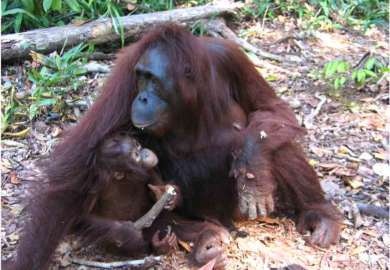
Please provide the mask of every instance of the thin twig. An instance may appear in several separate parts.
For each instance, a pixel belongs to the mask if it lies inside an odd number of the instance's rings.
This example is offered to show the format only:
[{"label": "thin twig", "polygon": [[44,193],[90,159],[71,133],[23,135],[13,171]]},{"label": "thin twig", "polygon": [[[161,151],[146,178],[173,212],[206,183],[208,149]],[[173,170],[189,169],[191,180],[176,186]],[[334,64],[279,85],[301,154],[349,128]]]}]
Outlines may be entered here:
[{"label": "thin twig", "polygon": [[85,259],[72,258],[72,262],[76,264],[88,266],[93,267],[108,269],[122,267],[136,267],[145,266],[150,267],[156,264],[161,261],[161,257],[159,256],[148,256],[143,259],[131,260],[120,261],[108,262],[103,262],[84,260]]},{"label": "thin twig", "polygon": [[357,64],[352,67],[353,69],[357,68],[361,68],[361,67],[367,60],[371,55],[371,52],[369,51],[365,53],[361,58]]},{"label": "thin twig", "polygon": [[313,122],[314,118],[318,115],[322,107],[325,103],[326,101],[326,97],[321,95],[316,97],[320,99],[320,101],[316,108],[309,116],[305,118],[304,123],[305,127],[310,129],[311,128],[313,127]]},{"label": "thin twig", "polygon": [[261,29],[263,30],[264,29],[265,19],[266,21],[266,16],[268,12],[270,5],[267,5],[267,7],[264,13],[262,21]]},{"label": "thin twig", "polygon": [[214,36],[219,35],[238,44],[240,46],[245,50],[253,53],[261,57],[273,60],[280,62],[292,62],[299,63],[303,60],[296,56],[292,55],[287,55],[281,56],[270,53],[262,50],[256,47],[245,40],[241,38],[237,37],[237,35],[225,24],[224,19],[218,18],[206,22],[205,24],[206,30]]}]

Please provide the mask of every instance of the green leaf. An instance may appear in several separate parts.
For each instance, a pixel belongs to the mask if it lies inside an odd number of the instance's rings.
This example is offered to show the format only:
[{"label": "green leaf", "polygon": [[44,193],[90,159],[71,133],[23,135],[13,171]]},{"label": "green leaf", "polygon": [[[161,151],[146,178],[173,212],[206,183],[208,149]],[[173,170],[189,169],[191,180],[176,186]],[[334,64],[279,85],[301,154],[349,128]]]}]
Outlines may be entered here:
[{"label": "green leaf", "polygon": [[53,10],[60,11],[62,10],[62,0],[53,0],[52,2],[52,6],[51,4]]},{"label": "green leaf", "polygon": [[334,81],[334,86],[333,84],[334,89],[337,89],[335,90],[339,89],[339,78],[336,78]]},{"label": "green leaf", "polygon": [[74,75],[78,76],[86,74],[87,70],[83,67],[78,67],[74,69],[73,72]]},{"label": "green leaf", "polygon": [[2,15],[4,11],[7,10],[8,2],[7,0],[3,1],[5,0],[2,0],[1,3],[1,13]]},{"label": "green leaf", "polygon": [[366,62],[365,67],[366,69],[371,70],[372,70],[375,64],[376,64],[376,60],[375,58],[371,58]]},{"label": "green leaf", "polygon": [[14,29],[15,33],[21,32],[20,31],[21,25],[23,17],[23,15],[24,14],[20,13],[16,15],[14,22]]},{"label": "green leaf", "polygon": [[356,70],[355,69],[352,73],[352,80],[355,81],[357,80],[357,75],[358,71]]},{"label": "green leaf", "polygon": [[330,62],[325,65],[325,78],[328,78],[335,74],[335,73],[337,69],[337,63],[338,65],[337,61],[332,61]]},{"label": "green leaf", "polygon": [[116,7],[112,7],[112,10],[114,14],[114,17],[112,19],[113,23],[115,20],[115,23],[113,25],[117,24],[118,25],[116,31],[119,35],[120,34],[122,48],[124,45],[124,28],[122,22],[119,18],[120,18],[120,16],[119,12]]},{"label": "green leaf", "polygon": [[378,77],[376,73],[370,70],[365,69],[364,71],[369,77],[376,78]]},{"label": "green leaf", "polygon": [[23,9],[17,8],[13,9],[11,9],[4,12],[3,13],[2,15],[3,17],[11,15],[20,14],[24,14],[31,18],[33,20],[37,23],[39,24],[40,22],[37,17],[36,17],[31,13]]},{"label": "green leaf", "polygon": [[52,3],[53,0],[43,0],[43,7],[45,12],[48,12],[50,10]]},{"label": "green leaf", "polygon": [[382,73],[385,73],[390,72],[390,67],[383,67],[381,70]]},{"label": "green leaf", "polygon": [[340,85],[342,88],[345,84],[347,79],[345,78],[347,77],[340,77]]},{"label": "green leaf", "polygon": [[339,61],[336,67],[338,73],[342,73],[346,72],[349,68],[349,64],[348,63],[344,61],[340,61],[340,63]]},{"label": "green leaf", "polygon": [[21,0],[23,7],[30,12],[33,13],[35,9],[35,4],[34,0]]},{"label": "green leaf", "polygon": [[29,110],[29,119],[31,120],[37,115],[38,111],[38,106],[34,103],[30,105]]},{"label": "green leaf", "polygon": [[358,84],[363,84],[365,80],[366,76],[366,72],[365,74],[364,70],[358,70],[357,75],[357,80]]},{"label": "green leaf", "polygon": [[75,0],[65,0],[65,1],[70,8],[74,11],[79,13],[81,11],[79,3]]},{"label": "green leaf", "polygon": [[57,100],[53,98],[46,98],[48,99],[43,99],[38,101],[36,104],[38,107],[53,105],[56,104]]},{"label": "green leaf", "polygon": [[266,79],[266,80],[271,82],[272,81],[277,81],[279,79],[275,74],[271,74],[267,76]]}]

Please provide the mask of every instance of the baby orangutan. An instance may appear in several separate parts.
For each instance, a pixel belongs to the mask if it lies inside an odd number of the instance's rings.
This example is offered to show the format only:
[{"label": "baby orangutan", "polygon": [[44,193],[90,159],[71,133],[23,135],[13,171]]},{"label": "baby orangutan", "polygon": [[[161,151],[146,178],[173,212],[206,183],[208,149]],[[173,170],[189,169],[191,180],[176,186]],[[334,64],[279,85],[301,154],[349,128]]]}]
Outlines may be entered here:
[{"label": "baby orangutan", "polygon": [[137,141],[125,133],[116,133],[104,141],[99,148],[96,155],[96,172],[103,185],[91,201],[90,208],[90,214],[81,221],[76,227],[87,242],[94,242],[101,243],[111,251],[124,255],[137,255],[153,251],[157,253],[165,253],[176,247],[176,236],[172,233],[166,235],[161,239],[157,236],[161,235],[154,230],[155,235],[151,234],[151,227],[147,233],[134,227],[134,222],[146,213],[153,206],[154,201],[147,186],[148,183],[159,185],[158,178],[152,169],[157,165],[158,160],[155,154],[148,149],[143,149]]},{"label": "baby orangutan", "polygon": [[[151,150],[141,147],[137,140],[125,133],[116,133],[104,141],[98,149],[96,157],[97,177],[102,177],[104,185],[91,204],[90,214],[79,223],[77,227],[87,242],[96,242],[101,243],[111,251],[128,256],[143,254],[152,251],[159,254],[171,252],[177,247],[177,237],[183,241],[188,241],[194,244],[190,257],[193,264],[198,265],[203,265],[212,259],[216,258],[216,268],[224,268],[226,259],[223,253],[223,244],[229,240],[229,234],[218,222],[202,220],[188,220],[168,211],[163,211],[156,219],[151,227],[140,230],[135,228],[134,222],[144,215],[165,192],[166,186],[153,168],[159,163],[156,156]],[[176,195],[166,206],[166,210],[173,210],[181,201],[180,190],[175,186]]]}]

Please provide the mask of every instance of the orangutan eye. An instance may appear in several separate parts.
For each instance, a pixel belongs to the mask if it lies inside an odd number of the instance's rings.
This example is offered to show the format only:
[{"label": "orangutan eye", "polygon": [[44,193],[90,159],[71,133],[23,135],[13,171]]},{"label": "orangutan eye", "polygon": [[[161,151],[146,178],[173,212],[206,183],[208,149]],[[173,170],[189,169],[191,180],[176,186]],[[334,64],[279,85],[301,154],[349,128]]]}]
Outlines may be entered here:
[{"label": "orangutan eye", "polygon": [[139,143],[136,143],[136,148],[137,150],[141,150],[142,147],[141,146]]},{"label": "orangutan eye", "polygon": [[135,162],[139,162],[141,160],[141,156],[138,151],[133,151],[132,156],[132,158]]}]

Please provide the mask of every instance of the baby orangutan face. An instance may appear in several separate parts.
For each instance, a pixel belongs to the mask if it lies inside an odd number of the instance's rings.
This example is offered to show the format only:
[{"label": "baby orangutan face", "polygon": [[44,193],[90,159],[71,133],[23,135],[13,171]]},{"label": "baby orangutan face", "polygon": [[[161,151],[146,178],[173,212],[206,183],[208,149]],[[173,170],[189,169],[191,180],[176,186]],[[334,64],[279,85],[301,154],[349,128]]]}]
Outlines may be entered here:
[{"label": "baby orangutan face", "polygon": [[118,133],[106,139],[100,147],[98,151],[97,158],[98,162],[108,169],[118,171],[133,171],[133,170],[141,167],[145,169],[151,169],[155,167],[158,163],[158,159],[154,152],[146,148],[142,148],[138,141],[132,137],[125,133]]}]

